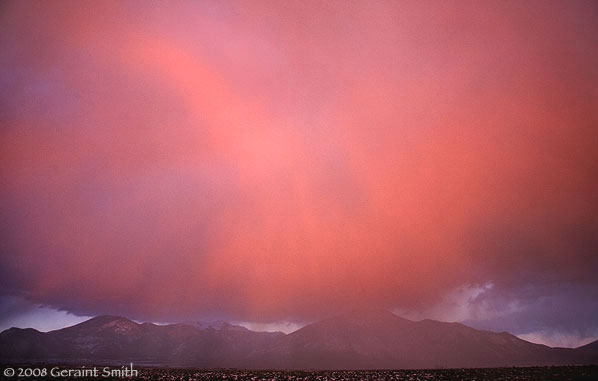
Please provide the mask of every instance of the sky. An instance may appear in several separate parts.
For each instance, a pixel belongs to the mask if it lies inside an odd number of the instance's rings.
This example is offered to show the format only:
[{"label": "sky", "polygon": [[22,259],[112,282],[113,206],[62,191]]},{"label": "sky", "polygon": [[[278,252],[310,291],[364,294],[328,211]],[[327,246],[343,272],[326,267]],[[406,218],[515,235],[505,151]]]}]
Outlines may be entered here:
[{"label": "sky", "polygon": [[140,321],[228,320],[259,328],[288,330],[354,308],[385,308],[408,318],[463,322],[476,328],[510,332],[548,345],[575,346],[598,339],[598,5],[593,1],[369,1],[341,1],[53,2],[13,1],[0,5],[0,327],[31,326],[47,331],[101,314],[121,315]]}]

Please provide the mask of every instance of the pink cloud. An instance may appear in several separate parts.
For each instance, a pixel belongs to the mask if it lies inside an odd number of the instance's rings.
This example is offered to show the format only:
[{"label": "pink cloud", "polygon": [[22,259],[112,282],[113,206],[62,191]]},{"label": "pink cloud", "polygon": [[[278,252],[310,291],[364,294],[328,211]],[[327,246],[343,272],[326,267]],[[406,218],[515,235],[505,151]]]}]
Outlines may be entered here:
[{"label": "pink cloud", "polygon": [[219,3],[181,3],[178,8],[109,3],[85,5],[70,3],[48,7],[23,3],[9,5],[2,16],[2,70],[2,103],[0,211],[3,219],[2,286],[8,293],[22,293],[32,300],[84,314],[115,313],[151,320],[217,316],[252,322],[305,321],[359,304],[424,311],[437,306],[460,286],[493,282],[499,289],[548,280],[594,285],[596,239],[587,233],[596,228],[596,129],[596,26],[587,3],[475,3],[463,5],[380,2],[307,4],[296,2],[288,8],[272,3],[223,4]]}]

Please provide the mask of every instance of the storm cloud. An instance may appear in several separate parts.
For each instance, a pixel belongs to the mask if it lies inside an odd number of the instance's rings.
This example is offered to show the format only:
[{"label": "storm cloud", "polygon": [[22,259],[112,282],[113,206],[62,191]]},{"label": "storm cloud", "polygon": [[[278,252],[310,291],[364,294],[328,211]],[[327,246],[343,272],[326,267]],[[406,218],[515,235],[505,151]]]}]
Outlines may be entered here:
[{"label": "storm cloud", "polygon": [[49,4],[23,1],[3,4],[0,14],[0,235],[0,291],[4,297],[14,297],[80,315],[119,314],[141,320],[165,321],[218,318],[259,323],[309,321],[360,305],[450,316],[447,300],[458,289],[484,289],[466,302],[470,324],[523,334],[535,332],[579,332],[582,338],[597,336],[598,162],[598,11],[594,2],[346,2],[115,2],[56,2]]}]

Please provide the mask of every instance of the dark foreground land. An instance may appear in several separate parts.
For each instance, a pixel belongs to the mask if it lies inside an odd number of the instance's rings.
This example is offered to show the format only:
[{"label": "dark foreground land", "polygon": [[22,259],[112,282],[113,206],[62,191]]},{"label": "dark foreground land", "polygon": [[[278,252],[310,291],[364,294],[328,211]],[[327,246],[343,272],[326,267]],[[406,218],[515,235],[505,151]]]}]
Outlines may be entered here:
[{"label": "dark foreground land", "polygon": [[[598,380],[598,366],[594,365],[587,366],[560,366],[460,369],[399,370],[355,370],[333,371],[296,371],[242,370],[227,369],[219,370],[180,369],[172,368],[135,368],[139,374],[134,377],[121,376],[112,378],[100,377],[69,377],[60,379],[94,380],[109,379],[166,380],[294,380],[408,380],[412,381],[427,380],[588,380]],[[37,380],[58,379],[55,377],[20,377],[16,375],[10,378],[0,376],[0,379],[25,380]],[[51,369],[47,366],[41,366],[39,364],[30,367]],[[5,370],[7,366],[3,365],[1,371]],[[62,370],[70,366],[60,366]],[[19,366],[13,366],[16,370]]]},{"label": "dark foreground land", "polygon": [[152,380],[257,380],[356,380],[410,380],[414,381],[425,380],[574,380],[598,380],[598,366],[559,366],[553,367],[499,368],[475,369],[404,370],[354,371],[254,371],[222,370],[203,371],[180,369],[142,369],[139,375],[139,379]]}]

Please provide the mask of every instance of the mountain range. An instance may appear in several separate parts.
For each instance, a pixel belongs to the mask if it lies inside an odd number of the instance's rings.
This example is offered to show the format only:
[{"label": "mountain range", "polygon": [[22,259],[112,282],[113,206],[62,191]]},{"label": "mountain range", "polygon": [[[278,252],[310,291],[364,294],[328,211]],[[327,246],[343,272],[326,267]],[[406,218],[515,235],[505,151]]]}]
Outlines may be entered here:
[{"label": "mountain range", "polygon": [[207,323],[189,322],[165,325],[138,323],[119,316],[99,316],[73,326],[45,333],[32,329],[11,328],[0,333],[0,362],[8,363],[25,362],[64,362],[85,364],[124,363],[204,368],[287,369],[379,369],[493,367],[551,365],[598,364],[598,341],[578,348],[554,348],[528,342],[506,332],[498,333],[474,329],[461,324],[426,320],[416,322],[402,318],[384,310],[358,310],[315,322],[288,334],[277,332],[256,332],[240,326],[222,322]]}]

